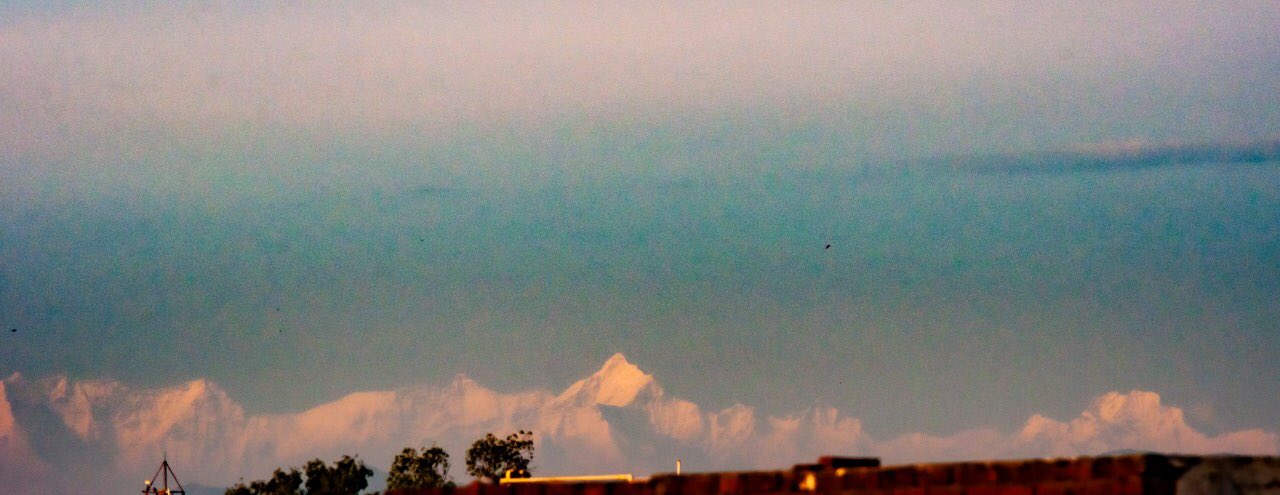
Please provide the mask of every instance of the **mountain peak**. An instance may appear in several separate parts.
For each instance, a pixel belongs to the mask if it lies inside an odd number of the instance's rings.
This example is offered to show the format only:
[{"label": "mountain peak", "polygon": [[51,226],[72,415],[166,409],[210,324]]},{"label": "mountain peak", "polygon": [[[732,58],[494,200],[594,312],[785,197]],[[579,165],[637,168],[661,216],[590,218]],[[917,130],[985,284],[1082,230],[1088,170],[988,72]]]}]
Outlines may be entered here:
[{"label": "mountain peak", "polygon": [[652,375],[647,374],[637,366],[629,361],[622,353],[618,352],[605,361],[601,368],[590,376],[587,380],[597,380],[604,386],[608,388],[626,388],[630,385],[642,386],[653,380]]},{"label": "mountain peak", "polygon": [[564,399],[619,407],[631,404],[642,390],[654,383],[654,378],[632,363],[621,353],[616,353],[604,363],[600,369],[587,378],[574,383],[560,396]]},{"label": "mountain peak", "polygon": [[619,352],[614,354],[604,362],[600,370],[594,374],[598,375],[610,369],[622,369],[633,368],[638,369],[638,367],[630,362],[623,353]]},{"label": "mountain peak", "polygon": [[466,392],[479,390],[483,390],[485,388],[469,376],[463,373],[457,373],[451,381],[449,387],[453,390],[461,392]]}]

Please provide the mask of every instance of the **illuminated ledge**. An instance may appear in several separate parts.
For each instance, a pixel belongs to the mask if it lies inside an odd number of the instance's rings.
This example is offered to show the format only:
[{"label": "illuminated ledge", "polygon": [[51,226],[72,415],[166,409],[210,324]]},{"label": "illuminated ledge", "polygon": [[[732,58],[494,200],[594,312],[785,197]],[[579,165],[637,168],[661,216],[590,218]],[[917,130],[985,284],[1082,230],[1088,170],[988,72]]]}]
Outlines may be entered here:
[{"label": "illuminated ledge", "polygon": [[545,483],[577,483],[600,482],[632,482],[634,477],[630,474],[607,474],[605,475],[565,476],[547,477],[515,478],[503,478],[499,480],[499,485],[516,484]]}]

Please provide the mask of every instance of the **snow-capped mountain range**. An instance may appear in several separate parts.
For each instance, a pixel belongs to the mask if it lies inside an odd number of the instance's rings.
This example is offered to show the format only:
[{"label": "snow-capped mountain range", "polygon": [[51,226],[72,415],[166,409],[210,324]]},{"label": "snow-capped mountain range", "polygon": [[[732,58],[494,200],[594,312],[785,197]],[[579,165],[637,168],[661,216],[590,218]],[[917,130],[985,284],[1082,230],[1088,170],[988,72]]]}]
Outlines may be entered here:
[{"label": "snow-capped mountain range", "polygon": [[129,486],[151,474],[164,452],[186,481],[221,487],[242,479],[259,479],[278,466],[299,466],[311,457],[332,460],[344,454],[357,454],[370,465],[384,471],[401,448],[438,443],[453,455],[453,477],[466,481],[461,465],[467,444],[487,432],[501,434],[523,429],[536,432],[535,474],[627,472],[641,475],[671,470],[676,456],[696,470],[781,468],[825,454],[878,455],[890,462],[1007,457],[1075,455],[1126,449],[1190,452],[1278,453],[1280,442],[1275,431],[1249,430],[1208,436],[1187,425],[1180,408],[1163,405],[1157,393],[1142,391],[1101,394],[1079,417],[1063,421],[1035,414],[1011,434],[994,428],[967,430],[944,436],[916,433],[881,440],[865,432],[860,421],[829,407],[812,407],[783,416],[758,416],[751,406],[740,404],[711,412],[690,401],[668,395],[654,378],[616,353],[596,372],[557,394],[543,390],[501,394],[461,375],[445,386],[423,386],[387,391],[357,392],[294,414],[253,414],[240,405],[215,383],[199,379],[168,388],[138,390],[108,379],[73,381],[62,375],[33,379],[16,373],[0,381],[0,486],[18,488],[14,493],[46,493],[65,488],[124,483]]}]

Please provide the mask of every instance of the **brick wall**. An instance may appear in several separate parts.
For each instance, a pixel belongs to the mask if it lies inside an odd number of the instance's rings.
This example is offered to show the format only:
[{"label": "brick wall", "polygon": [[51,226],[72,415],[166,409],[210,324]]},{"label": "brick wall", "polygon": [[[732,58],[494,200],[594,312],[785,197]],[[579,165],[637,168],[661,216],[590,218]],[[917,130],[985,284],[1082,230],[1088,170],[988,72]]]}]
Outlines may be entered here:
[{"label": "brick wall", "polygon": [[1038,460],[907,465],[881,467],[876,459],[827,457],[814,464],[797,465],[792,470],[658,475],[646,480],[624,483],[535,483],[501,486],[476,483],[452,489],[396,490],[387,495],[934,495],[1280,495],[1280,457],[1192,456],[1170,456],[1154,454]]}]

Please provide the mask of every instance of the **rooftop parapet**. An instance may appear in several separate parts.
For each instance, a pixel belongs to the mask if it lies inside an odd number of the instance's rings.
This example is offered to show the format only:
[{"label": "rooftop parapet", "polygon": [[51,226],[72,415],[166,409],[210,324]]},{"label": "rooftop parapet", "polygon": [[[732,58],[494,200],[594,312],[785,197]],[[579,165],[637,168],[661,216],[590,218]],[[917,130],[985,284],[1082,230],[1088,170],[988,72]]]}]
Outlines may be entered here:
[{"label": "rooftop parapet", "polygon": [[646,480],[594,480],[514,484],[502,486],[478,483],[456,488],[390,491],[387,495],[782,495],[786,494],[859,495],[1280,495],[1280,457],[1198,456],[1142,454],[1135,455],[879,466],[879,459],[824,457],[814,464],[800,464],[789,470],[656,475]]}]

